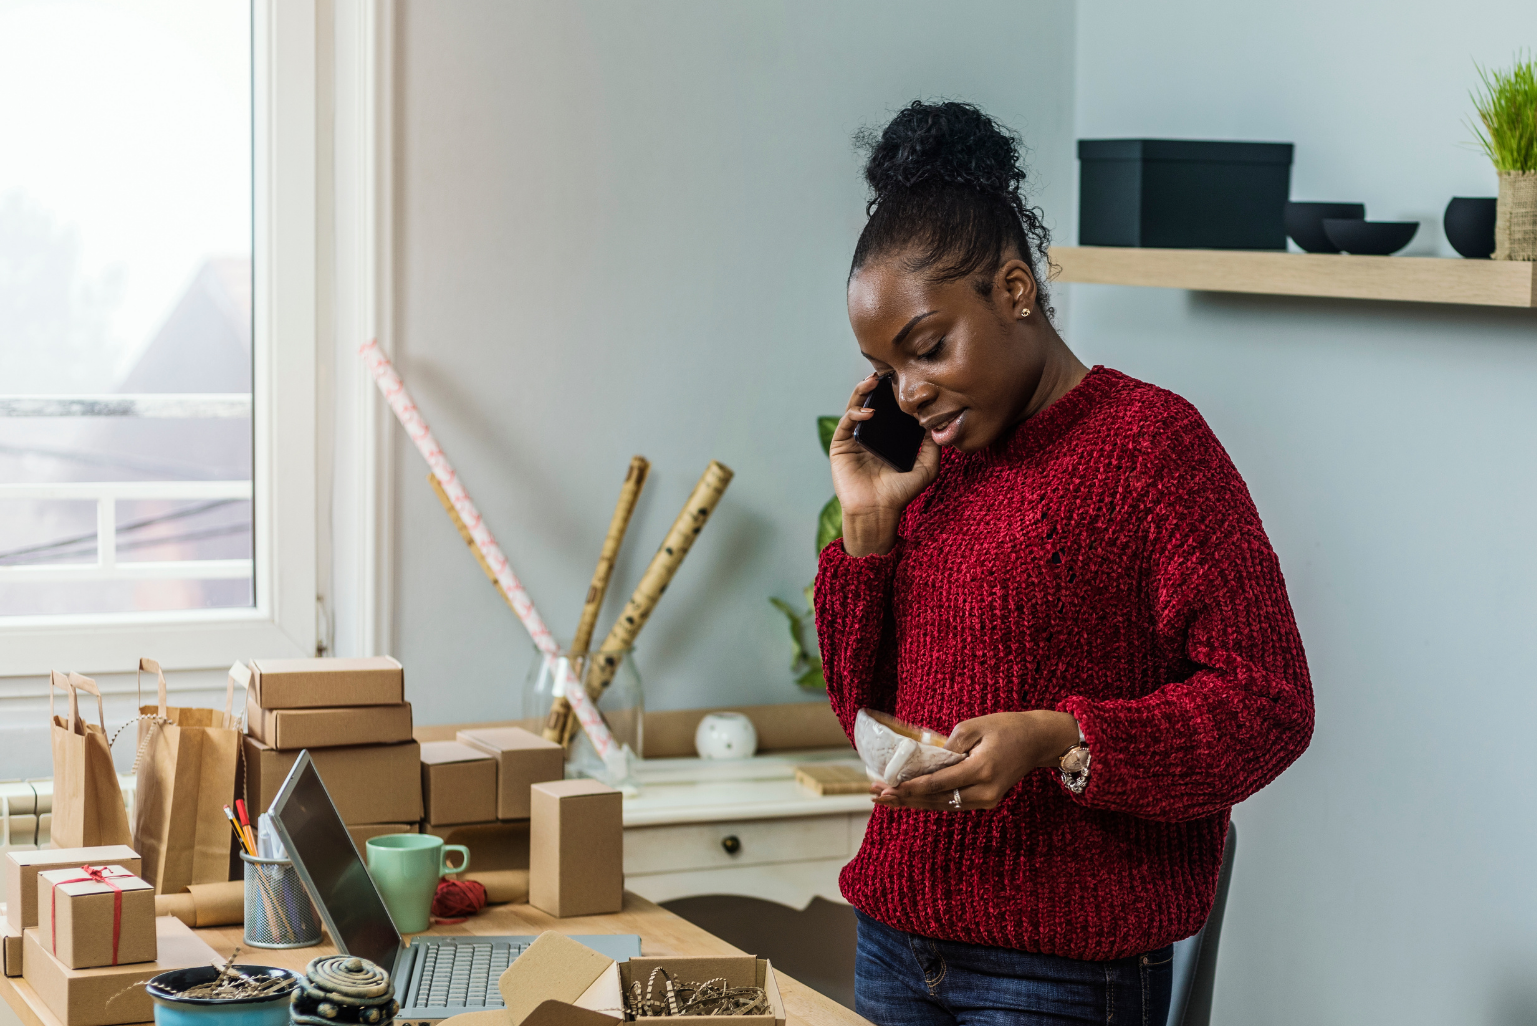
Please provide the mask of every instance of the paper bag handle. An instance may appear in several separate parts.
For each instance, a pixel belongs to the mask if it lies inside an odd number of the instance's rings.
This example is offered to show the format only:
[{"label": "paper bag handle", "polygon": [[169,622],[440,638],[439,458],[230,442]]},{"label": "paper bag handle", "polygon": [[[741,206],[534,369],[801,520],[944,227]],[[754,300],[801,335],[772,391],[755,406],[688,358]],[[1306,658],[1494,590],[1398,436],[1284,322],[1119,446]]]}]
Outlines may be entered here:
[{"label": "paper bag handle", "polygon": [[163,719],[168,718],[167,697],[167,687],[163,672],[157,661],[149,658],[141,658],[136,673],[136,687],[138,691],[138,707],[142,710],[142,685],[141,678],[143,672],[156,672],[158,680],[158,716]]},{"label": "paper bag handle", "polygon": [[83,720],[79,717],[77,691],[83,690],[96,696],[98,701],[98,718],[101,729],[105,734],[104,707],[102,695],[95,681],[72,671],[68,676],[68,680],[71,690],[71,712],[74,719],[83,724],[80,733],[84,734]]},{"label": "paper bag handle", "polygon": [[52,670],[50,674],[49,711],[51,724],[55,717],[54,704],[54,688],[67,692],[69,699],[69,716],[65,726],[73,733],[84,733],[83,729],[77,730],[76,726],[79,721],[78,701],[77,692],[70,681],[69,677],[57,670]]},{"label": "paper bag handle", "polygon": [[245,693],[249,693],[251,674],[251,670],[237,659],[229,669],[228,674],[226,698],[225,718],[226,726],[231,725],[233,718],[233,691],[237,681],[241,685]]}]

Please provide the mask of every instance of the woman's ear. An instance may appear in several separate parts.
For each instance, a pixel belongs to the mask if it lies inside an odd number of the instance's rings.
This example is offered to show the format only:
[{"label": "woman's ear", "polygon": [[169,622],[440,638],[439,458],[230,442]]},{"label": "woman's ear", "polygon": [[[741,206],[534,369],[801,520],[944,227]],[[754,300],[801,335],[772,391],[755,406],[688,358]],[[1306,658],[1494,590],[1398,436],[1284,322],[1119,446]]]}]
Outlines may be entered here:
[{"label": "woman's ear", "polygon": [[1018,319],[1027,317],[1034,312],[1037,294],[1036,281],[1027,264],[1017,257],[1007,261],[999,271],[1002,286],[1000,300],[1005,307],[1006,319]]}]

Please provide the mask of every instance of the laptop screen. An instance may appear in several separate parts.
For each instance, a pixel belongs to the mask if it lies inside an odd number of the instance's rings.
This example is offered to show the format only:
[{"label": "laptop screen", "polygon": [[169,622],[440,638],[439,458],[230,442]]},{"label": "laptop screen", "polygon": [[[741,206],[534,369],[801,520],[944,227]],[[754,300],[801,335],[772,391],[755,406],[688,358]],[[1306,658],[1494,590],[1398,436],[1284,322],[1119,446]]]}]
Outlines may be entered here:
[{"label": "laptop screen", "polygon": [[368,959],[392,974],[402,940],[307,751],[295,763],[270,810],[290,858],[305,883],[340,952]]}]

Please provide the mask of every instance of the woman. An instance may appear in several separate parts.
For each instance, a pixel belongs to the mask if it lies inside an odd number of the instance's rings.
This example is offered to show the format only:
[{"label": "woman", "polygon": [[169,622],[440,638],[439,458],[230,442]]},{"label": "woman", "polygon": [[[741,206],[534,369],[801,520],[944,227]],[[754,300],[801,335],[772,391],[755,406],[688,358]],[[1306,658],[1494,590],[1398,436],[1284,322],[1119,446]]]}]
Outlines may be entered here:
[{"label": "woman", "polygon": [[[816,586],[817,621],[831,701],[847,732],[862,705],[950,734],[949,747],[968,754],[959,764],[895,787],[873,786],[875,808],[859,854],[842,872],[841,889],[859,913],[856,1010],[881,1026],[1043,1021],[1164,1023],[1169,1003],[1171,943],[1200,929],[1213,903],[1230,808],[1272,780],[1307,747],[1313,720],[1310,680],[1281,573],[1243,481],[1199,413],[1180,397],[1107,368],[1083,366],[1052,327],[1043,281],[1047,232],[1021,199],[1017,141],[972,105],[913,103],[874,141],[865,174],[874,194],[847,285],[851,326],[875,373],[855,387],[830,448],[834,484],[843,509],[843,538],[823,550]],[[852,439],[866,395],[890,374],[900,403],[928,432],[914,469],[902,474],[873,458]]]}]

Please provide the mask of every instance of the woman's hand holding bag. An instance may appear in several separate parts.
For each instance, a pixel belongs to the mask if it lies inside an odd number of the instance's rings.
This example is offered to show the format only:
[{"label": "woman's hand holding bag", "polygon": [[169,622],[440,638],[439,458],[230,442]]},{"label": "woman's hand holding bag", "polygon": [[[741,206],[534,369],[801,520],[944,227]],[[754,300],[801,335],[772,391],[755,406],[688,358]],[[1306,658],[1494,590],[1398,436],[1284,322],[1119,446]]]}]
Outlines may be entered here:
[{"label": "woman's hand holding bag", "polygon": [[[952,811],[994,808],[1026,774],[1040,767],[1056,767],[1062,755],[1080,740],[1075,719],[1068,713],[1040,709],[1021,712],[996,713],[961,721],[951,732],[945,747],[968,755],[959,763],[891,787],[873,783],[871,790],[876,804],[917,809]],[[952,800],[958,790],[962,803],[958,808]]]}]

